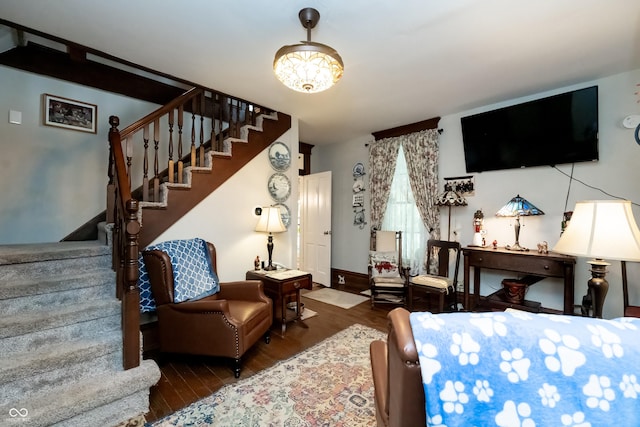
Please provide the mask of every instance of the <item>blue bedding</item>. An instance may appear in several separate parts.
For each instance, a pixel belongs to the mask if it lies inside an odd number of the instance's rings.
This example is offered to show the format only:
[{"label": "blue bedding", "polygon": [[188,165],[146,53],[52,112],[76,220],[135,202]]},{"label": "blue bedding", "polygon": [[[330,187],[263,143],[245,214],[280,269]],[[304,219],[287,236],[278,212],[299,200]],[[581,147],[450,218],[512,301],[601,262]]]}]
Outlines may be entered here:
[{"label": "blue bedding", "polygon": [[502,427],[565,426],[580,427],[613,426],[640,426],[640,318],[621,318],[610,320],[517,312],[432,314],[424,312],[410,314],[411,325],[418,350],[425,393],[427,426],[498,426]]}]

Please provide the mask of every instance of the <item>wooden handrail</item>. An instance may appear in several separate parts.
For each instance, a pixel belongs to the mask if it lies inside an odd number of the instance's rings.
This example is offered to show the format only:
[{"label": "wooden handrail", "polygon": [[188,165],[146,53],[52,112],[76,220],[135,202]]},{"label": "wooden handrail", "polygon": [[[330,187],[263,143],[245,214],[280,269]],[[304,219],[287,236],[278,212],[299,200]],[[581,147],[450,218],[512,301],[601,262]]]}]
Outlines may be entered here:
[{"label": "wooden handrail", "polygon": [[128,126],[119,132],[121,139],[125,138],[134,133],[141,130],[145,126],[149,124],[178,107],[187,103],[188,101],[204,92],[201,88],[196,88],[194,87],[165,105]]}]

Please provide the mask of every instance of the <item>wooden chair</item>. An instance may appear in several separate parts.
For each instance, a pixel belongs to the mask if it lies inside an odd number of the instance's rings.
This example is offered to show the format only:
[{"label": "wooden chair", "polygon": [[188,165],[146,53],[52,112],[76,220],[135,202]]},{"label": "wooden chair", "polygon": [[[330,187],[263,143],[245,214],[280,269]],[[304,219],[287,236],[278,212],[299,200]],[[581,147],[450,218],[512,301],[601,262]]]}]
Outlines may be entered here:
[{"label": "wooden chair", "polygon": [[371,296],[371,306],[374,307],[376,303],[405,305],[408,286],[409,269],[402,266],[402,231],[385,231],[375,230],[371,232],[369,262],[368,270]]},{"label": "wooden chair", "polygon": [[[445,297],[447,301],[448,308],[452,311],[456,311],[457,301],[456,292],[461,252],[461,248],[459,242],[455,242],[431,239],[427,243],[427,253],[426,268],[429,274],[416,276],[410,279],[408,290],[408,306],[410,311],[413,311],[414,293],[416,291],[429,294],[438,294],[438,306],[439,312],[443,312],[445,308]],[[454,260],[452,274],[450,260]]]},{"label": "wooden chair", "polygon": [[627,280],[627,276],[626,261],[621,261],[622,276],[623,292],[624,316],[627,317],[636,317],[640,318],[640,306],[634,306],[629,304],[628,284]]}]

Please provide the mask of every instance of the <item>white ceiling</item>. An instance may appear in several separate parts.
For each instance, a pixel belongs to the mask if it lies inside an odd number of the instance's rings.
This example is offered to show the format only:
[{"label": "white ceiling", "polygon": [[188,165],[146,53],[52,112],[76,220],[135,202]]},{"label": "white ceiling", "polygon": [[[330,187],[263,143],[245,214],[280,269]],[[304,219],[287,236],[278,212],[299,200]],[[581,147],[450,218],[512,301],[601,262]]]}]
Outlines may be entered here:
[{"label": "white ceiling", "polygon": [[[100,1],[72,0],[0,0],[0,17],[214,89],[289,113],[299,119],[301,140],[314,145],[348,141],[374,132],[468,109],[640,68],[640,0],[376,0],[181,0],[120,0]],[[345,74],[335,87],[319,94],[303,94],[289,90],[276,80],[272,71],[273,56],[281,46],[307,39],[297,16],[302,7],[315,7],[322,15],[310,38],[335,48],[345,61]]]}]

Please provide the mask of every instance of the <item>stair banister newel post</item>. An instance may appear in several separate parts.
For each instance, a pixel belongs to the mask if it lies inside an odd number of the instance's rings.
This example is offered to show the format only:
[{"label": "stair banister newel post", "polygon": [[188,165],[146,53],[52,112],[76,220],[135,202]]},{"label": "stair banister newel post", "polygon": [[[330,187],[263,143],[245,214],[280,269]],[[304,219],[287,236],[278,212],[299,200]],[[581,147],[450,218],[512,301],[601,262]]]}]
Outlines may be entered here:
[{"label": "stair banister newel post", "polygon": [[138,220],[138,201],[132,198],[130,183],[121,142],[122,137],[120,132],[117,128],[120,119],[116,116],[110,116],[109,142],[112,156],[113,171],[115,178],[114,208],[113,264],[116,271],[116,294],[121,300],[121,326],[123,338],[123,368],[128,369],[134,368],[140,365],[139,297],[139,290],[137,285],[138,273],[138,237],[140,230],[140,224]]},{"label": "stair banister newel post", "polygon": [[140,295],[138,285],[139,270],[138,267],[138,235],[140,231],[140,224],[138,220],[138,201],[134,199],[130,199],[126,204],[127,214],[125,232],[125,263],[124,280],[125,289],[123,293],[122,306],[122,321],[124,352],[123,357],[123,363],[125,370],[139,366],[140,362]]}]

